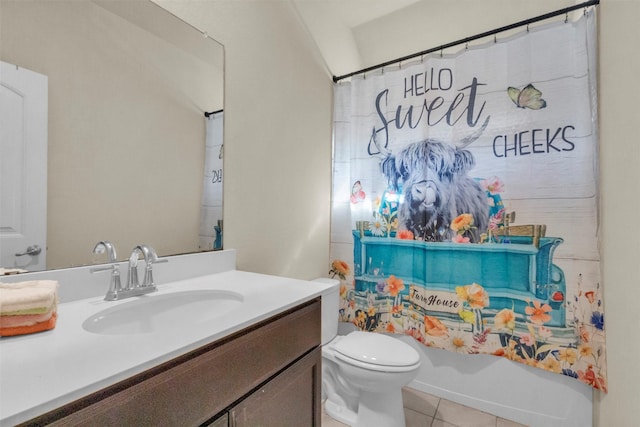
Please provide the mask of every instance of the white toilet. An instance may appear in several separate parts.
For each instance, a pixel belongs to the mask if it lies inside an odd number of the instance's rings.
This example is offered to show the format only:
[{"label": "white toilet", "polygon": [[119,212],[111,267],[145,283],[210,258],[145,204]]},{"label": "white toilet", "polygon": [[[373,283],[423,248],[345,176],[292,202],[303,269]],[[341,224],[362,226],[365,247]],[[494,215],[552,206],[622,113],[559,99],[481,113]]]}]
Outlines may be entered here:
[{"label": "white toilet", "polygon": [[417,376],[420,365],[420,357],[417,351],[409,345],[395,338],[383,334],[355,331],[343,336],[338,336],[339,281],[330,279],[317,279],[315,280],[336,285],[322,295],[322,388],[325,410],[332,418],[353,427],[405,427],[405,422],[401,389]]}]

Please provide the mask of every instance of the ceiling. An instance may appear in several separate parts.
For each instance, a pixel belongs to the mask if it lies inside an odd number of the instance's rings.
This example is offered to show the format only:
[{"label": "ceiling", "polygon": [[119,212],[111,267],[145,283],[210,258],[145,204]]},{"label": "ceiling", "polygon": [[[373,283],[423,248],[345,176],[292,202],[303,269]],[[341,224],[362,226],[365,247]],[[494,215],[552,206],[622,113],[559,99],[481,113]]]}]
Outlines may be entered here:
[{"label": "ceiling", "polygon": [[296,0],[296,3],[303,3],[307,1],[314,1],[322,5],[329,12],[340,20],[346,27],[353,28],[365,23],[369,22],[420,1],[421,0]]},{"label": "ceiling", "polygon": [[292,5],[301,21],[314,41],[330,73],[334,75],[340,75],[370,65],[370,59],[362,57],[363,48],[356,36],[357,30],[375,21],[380,18],[385,17],[424,0],[290,0]]}]

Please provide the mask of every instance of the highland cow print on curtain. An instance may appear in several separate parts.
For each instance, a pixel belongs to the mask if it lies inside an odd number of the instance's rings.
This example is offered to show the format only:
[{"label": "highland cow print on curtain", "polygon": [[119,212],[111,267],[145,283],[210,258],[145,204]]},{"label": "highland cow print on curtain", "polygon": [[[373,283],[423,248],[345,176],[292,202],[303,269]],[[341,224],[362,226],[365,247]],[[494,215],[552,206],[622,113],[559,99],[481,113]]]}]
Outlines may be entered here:
[{"label": "highland cow print on curtain", "polygon": [[342,278],[340,319],[367,331],[407,334],[426,345],[469,354],[491,354],[571,377],[606,392],[604,317],[597,236],[598,228],[598,152],[595,59],[595,24],[592,11],[575,21],[553,23],[526,30],[514,36],[464,48],[458,54],[428,56],[409,64],[358,76],[335,85],[335,104],[332,221],[332,276]]}]

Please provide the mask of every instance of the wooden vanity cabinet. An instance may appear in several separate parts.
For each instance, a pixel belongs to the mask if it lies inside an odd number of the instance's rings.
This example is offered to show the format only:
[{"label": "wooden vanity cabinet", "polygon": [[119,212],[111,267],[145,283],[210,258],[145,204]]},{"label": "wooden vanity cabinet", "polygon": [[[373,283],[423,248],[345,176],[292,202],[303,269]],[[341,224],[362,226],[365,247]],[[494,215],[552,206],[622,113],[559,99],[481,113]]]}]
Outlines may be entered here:
[{"label": "wooden vanity cabinet", "polygon": [[321,400],[320,298],[318,298],[179,357],[135,376],[43,415],[24,424],[30,426],[52,425],[57,426],[212,426],[219,427],[266,426],[320,426]]}]

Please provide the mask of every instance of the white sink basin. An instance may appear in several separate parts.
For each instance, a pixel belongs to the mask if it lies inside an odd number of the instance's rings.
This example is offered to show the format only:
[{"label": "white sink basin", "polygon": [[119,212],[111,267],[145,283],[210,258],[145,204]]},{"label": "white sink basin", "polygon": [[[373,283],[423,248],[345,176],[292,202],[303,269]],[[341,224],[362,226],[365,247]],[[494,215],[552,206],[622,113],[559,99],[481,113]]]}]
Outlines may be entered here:
[{"label": "white sink basin", "polygon": [[242,295],[236,292],[217,290],[193,290],[162,294],[150,294],[134,298],[128,302],[114,306],[99,312],[86,319],[81,326],[87,331],[95,334],[119,335],[157,333],[184,328],[196,324],[211,321],[221,317],[240,306],[244,299]]}]

